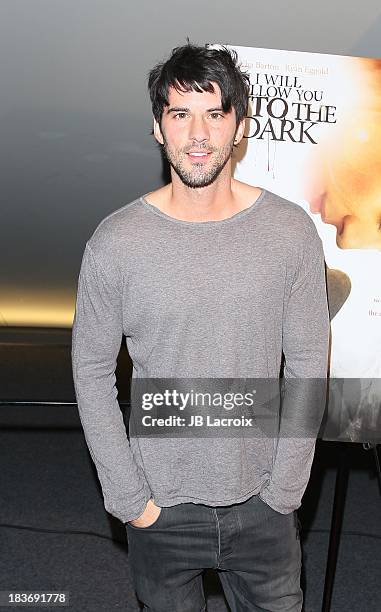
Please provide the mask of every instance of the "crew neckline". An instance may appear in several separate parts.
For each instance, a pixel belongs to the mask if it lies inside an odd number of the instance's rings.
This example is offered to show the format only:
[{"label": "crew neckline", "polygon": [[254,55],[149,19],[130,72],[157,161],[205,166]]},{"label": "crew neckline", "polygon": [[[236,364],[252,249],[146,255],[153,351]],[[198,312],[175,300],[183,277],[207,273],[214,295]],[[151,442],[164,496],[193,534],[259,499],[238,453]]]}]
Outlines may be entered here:
[{"label": "crew neckline", "polygon": [[190,221],[178,219],[167,214],[162,211],[157,207],[147,201],[145,194],[139,198],[145,208],[157,215],[171,222],[183,225],[206,227],[225,224],[233,222],[251,213],[264,198],[267,190],[261,187],[262,190],[258,197],[251,205],[229,217],[220,220],[198,221]]}]

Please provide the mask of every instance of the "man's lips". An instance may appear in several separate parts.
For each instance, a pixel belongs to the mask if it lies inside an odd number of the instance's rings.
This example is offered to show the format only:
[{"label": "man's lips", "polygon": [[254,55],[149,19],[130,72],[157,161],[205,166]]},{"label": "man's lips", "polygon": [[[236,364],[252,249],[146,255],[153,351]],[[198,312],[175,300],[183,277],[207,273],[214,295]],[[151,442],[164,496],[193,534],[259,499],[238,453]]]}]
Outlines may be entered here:
[{"label": "man's lips", "polygon": [[208,159],[211,154],[211,151],[188,151],[187,154],[191,160],[196,161],[204,161]]}]

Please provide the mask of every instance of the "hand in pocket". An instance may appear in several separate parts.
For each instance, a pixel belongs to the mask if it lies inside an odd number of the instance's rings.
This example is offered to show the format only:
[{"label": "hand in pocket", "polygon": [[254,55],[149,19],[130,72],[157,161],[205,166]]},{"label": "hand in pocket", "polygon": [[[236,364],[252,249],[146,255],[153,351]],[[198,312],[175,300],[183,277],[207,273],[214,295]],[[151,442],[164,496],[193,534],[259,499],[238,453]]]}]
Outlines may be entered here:
[{"label": "hand in pocket", "polygon": [[128,522],[128,523],[134,527],[141,528],[149,527],[155,523],[158,519],[161,513],[162,508],[156,505],[151,498],[147,503],[145,510],[143,512],[138,518]]}]

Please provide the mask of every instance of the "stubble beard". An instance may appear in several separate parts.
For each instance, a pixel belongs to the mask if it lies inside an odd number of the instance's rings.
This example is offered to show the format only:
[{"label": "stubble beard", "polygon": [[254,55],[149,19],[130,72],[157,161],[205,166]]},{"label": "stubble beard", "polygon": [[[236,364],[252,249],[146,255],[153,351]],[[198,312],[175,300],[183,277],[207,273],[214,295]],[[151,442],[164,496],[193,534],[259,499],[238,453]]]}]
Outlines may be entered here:
[{"label": "stubble beard", "polygon": [[206,187],[214,182],[223,169],[230,158],[231,158],[234,147],[234,139],[228,144],[222,147],[213,147],[209,145],[197,146],[197,149],[201,151],[204,148],[211,152],[213,156],[211,165],[206,169],[204,163],[192,162],[192,170],[186,169],[184,161],[187,161],[187,152],[192,148],[188,146],[176,151],[170,148],[164,137],[163,147],[164,153],[169,163],[181,180],[187,187],[194,188],[199,188]]}]

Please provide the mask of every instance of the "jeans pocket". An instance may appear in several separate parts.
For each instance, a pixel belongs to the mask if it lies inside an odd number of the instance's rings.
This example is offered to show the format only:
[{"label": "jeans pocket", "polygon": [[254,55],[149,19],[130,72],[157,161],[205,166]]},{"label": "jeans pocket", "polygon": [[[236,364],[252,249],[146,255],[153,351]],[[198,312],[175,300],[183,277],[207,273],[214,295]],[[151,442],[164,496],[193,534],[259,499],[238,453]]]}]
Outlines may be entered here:
[{"label": "jeans pocket", "polygon": [[129,522],[126,523],[126,526],[138,531],[143,531],[150,530],[158,526],[162,522],[163,518],[164,512],[167,508],[163,507],[162,506],[159,514],[157,518],[151,525],[144,527],[140,527],[133,525]]},{"label": "jeans pocket", "polygon": [[258,494],[254,496],[254,497],[259,505],[262,505],[264,509],[268,512],[270,516],[272,515],[280,517],[286,517],[287,515],[280,512],[276,510],[265,501],[261,498],[259,494]]}]

